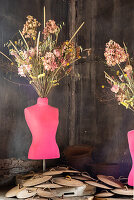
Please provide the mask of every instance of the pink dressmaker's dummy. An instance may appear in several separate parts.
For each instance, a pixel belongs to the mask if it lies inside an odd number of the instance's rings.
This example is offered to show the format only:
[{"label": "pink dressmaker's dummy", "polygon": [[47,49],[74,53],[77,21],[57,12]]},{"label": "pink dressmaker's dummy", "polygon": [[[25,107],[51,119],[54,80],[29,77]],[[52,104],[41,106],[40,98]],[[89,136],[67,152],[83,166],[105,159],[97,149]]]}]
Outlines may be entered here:
[{"label": "pink dressmaker's dummy", "polygon": [[59,158],[60,156],[59,149],[57,145],[55,137],[59,121],[58,119],[59,115],[59,112],[57,108],[52,107],[48,105],[48,99],[46,98],[41,98],[39,97],[37,101],[37,104],[27,108],[26,107],[24,111],[25,115],[25,118],[29,128],[32,134],[32,143],[29,150],[28,157],[30,159],[50,159]]},{"label": "pink dressmaker's dummy", "polygon": [[132,167],[128,177],[128,185],[133,186],[134,186],[134,130],[128,132],[128,137],[129,149],[131,154],[132,162]]}]

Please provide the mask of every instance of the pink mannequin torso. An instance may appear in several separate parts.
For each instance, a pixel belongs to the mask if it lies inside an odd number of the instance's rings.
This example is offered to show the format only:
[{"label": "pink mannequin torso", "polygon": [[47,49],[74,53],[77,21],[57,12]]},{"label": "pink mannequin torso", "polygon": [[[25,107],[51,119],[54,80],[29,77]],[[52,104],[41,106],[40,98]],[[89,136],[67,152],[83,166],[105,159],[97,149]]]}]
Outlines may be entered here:
[{"label": "pink mannequin torso", "polygon": [[134,130],[132,130],[128,132],[128,137],[129,149],[131,154],[132,162],[132,167],[128,177],[128,185],[133,186],[134,186]]},{"label": "pink mannequin torso", "polygon": [[25,114],[25,118],[29,128],[32,134],[32,143],[29,150],[28,157],[30,159],[48,159],[59,158],[60,156],[58,147],[55,138],[58,125],[59,121],[58,119],[59,113],[58,109],[50,106],[48,104],[48,99],[46,98],[41,98],[39,97],[37,101],[37,104],[27,108],[25,108],[24,112]]}]

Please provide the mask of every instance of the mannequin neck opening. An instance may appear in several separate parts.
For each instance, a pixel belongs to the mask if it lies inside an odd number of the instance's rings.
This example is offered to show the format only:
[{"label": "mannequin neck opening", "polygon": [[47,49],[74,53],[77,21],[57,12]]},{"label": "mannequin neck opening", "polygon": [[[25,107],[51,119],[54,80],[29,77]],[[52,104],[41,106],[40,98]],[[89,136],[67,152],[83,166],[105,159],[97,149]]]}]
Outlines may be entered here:
[{"label": "mannequin neck opening", "polygon": [[37,100],[37,104],[40,105],[48,105],[48,98],[43,98],[39,97]]}]

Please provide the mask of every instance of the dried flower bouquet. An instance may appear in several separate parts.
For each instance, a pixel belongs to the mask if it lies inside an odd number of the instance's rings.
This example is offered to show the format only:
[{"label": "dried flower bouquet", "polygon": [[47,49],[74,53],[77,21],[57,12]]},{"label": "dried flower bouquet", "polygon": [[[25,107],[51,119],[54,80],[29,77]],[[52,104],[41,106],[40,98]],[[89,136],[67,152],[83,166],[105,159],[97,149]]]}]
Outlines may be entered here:
[{"label": "dried flower bouquet", "polygon": [[54,86],[59,85],[59,81],[70,73],[72,68],[71,64],[81,58],[80,53],[83,49],[79,46],[76,47],[72,40],[77,33],[83,25],[84,23],[80,26],[72,37],[69,41],[64,41],[62,44],[58,45],[58,36],[63,26],[57,26],[54,20],[49,20],[46,24],[42,32],[38,31],[38,29],[41,25],[34,17],[29,15],[25,24],[22,31],[23,32],[19,31],[21,37],[14,42],[10,40],[8,44],[9,52],[12,58],[7,57],[4,53],[0,52],[2,54],[9,60],[13,66],[17,67],[18,73],[19,75],[28,79],[30,84],[34,87],[40,97],[47,97],[49,93]]},{"label": "dried flower bouquet", "polygon": [[105,56],[107,66],[111,69],[111,73],[113,73],[109,75],[107,72],[103,72],[105,73],[105,77],[110,85],[111,86],[111,90],[114,94],[114,96],[116,99],[119,105],[121,105],[120,104],[124,106],[128,109],[132,109],[130,110],[134,111],[134,77],[133,68],[130,61],[129,55],[127,51],[127,48],[125,44],[123,48],[117,43],[112,40],[110,40],[106,45],[104,56]]}]

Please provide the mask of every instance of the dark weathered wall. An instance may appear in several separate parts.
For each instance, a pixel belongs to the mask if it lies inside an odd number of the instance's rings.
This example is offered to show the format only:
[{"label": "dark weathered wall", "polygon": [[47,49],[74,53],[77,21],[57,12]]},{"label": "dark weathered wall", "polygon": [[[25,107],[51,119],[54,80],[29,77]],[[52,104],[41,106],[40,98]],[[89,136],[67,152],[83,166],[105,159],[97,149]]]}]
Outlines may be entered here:
[{"label": "dark weathered wall", "polygon": [[102,102],[98,101],[98,97],[100,99],[102,95],[102,90],[101,85],[105,83],[103,71],[106,70],[103,62],[96,62],[96,56],[100,57],[104,59],[103,55],[105,46],[105,43],[112,39],[121,44],[122,46],[124,40],[128,48],[129,52],[132,57],[133,55],[133,48],[134,42],[132,38],[134,33],[133,24],[134,23],[133,16],[134,3],[133,0],[127,0],[129,1],[121,0],[92,0],[78,0],[75,5],[76,7],[76,21],[75,23],[77,27],[82,21],[85,21],[85,25],[78,35],[77,40],[85,48],[91,47],[93,53],[90,58],[86,62],[82,61],[78,66],[77,64],[75,69],[79,72],[81,76],[80,81],[78,80],[75,81],[75,112],[76,110],[75,119],[75,144],[91,144],[94,148],[94,162],[119,163],[130,163],[131,161],[129,152],[128,148],[127,137],[127,132],[134,128],[133,122],[134,116],[132,112],[127,110],[123,106],[118,106],[116,102]]},{"label": "dark weathered wall", "polygon": [[[0,43],[2,44],[9,40],[12,36],[25,21],[25,16],[29,14],[33,15],[40,21],[43,13],[43,5],[46,5],[46,19],[54,18],[58,24],[64,21],[66,25],[61,36],[63,40],[71,36],[77,27],[85,20],[85,25],[76,38],[77,43],[85,48],[92,48],[93,53],[90,58],[86,60],[82,60],[74,65],[74,72],[80,74],[80,79],[73,74],[70,78],[68,77],[56,88],[52,91],[49,97],[49,103],[53,106],[58,107],[60,111],[60,122],[57,133],[57,141],[61,151],[69,144],[85,144],[92,145],[94,149],[93,157],[95,162],[118,163],[125,162],[130,164],[130,158],[127,141],[127,131],[133,128],[133,113],[120,106],[113,102],[101,103],[98,99],[101,95],[102,91],[101,86],[104,82],[104,76],[103,72],[105,67],[103,63],[96,61],[94,54],[104,59],[103,54],[105,43],[112,39],[121,44],[124,40],[127,45],[130,53],[132,56],[134,43],[133,40],[134,30],[133,25],[134,21],[133,14],[134,4],[133,0],[69,0],[38,0],[20,1],[0,0]],[[3,71],[0,76],[0,134],[1,138],[0,143],[0,158],[16,157],[21,158],[27,158],[27,153],[31,140],[31,136],[24,119],[23,111],[25,107],[36,103],[37,96],[33,89],[29,86],[12,84],[3,78]],[[23,79],[21,83],[26,83]],[[21,80],[16,78],[17,82]],[[2,45],[0,50],[3,50]]]}]

